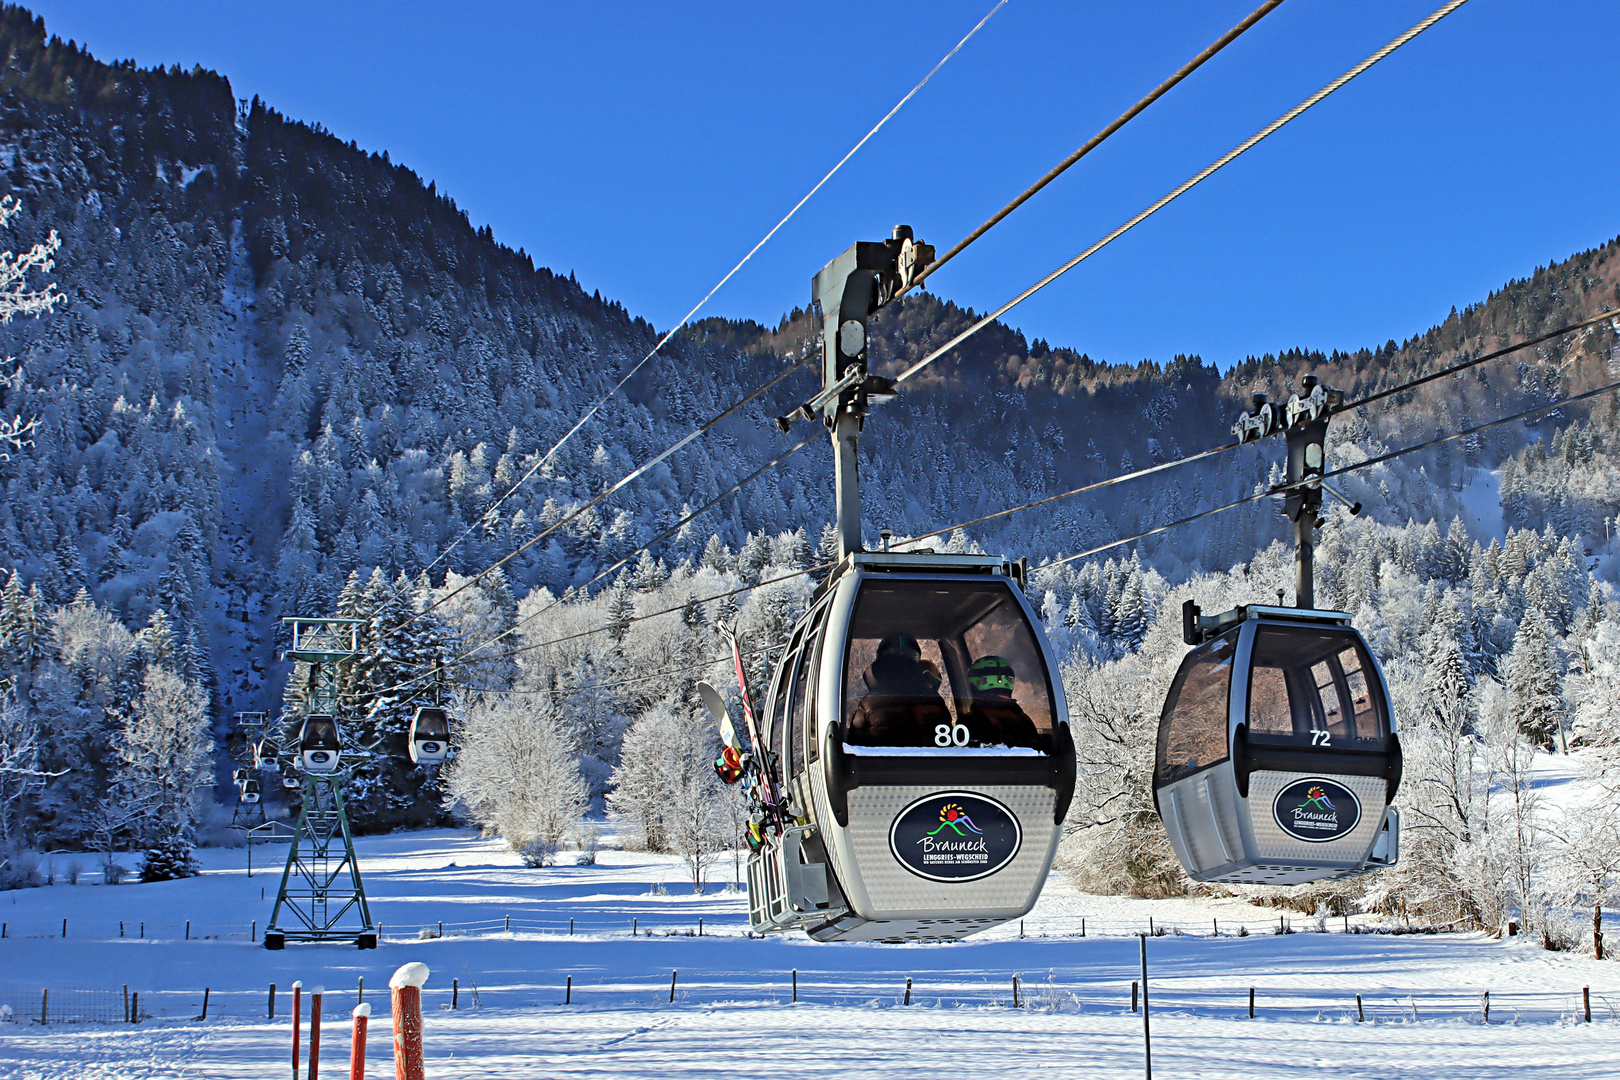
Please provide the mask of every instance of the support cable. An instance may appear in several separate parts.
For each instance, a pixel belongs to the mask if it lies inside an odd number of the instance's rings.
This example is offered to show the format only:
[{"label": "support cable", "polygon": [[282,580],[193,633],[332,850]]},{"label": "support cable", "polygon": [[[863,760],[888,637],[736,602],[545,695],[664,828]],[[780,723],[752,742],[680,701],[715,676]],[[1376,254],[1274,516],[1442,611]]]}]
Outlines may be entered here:
[{"label": "support cable", "polygon": [[[1243,445],[1235,442],[1208,449],[1179,459],[1123,474],[909,538],[905,543],[914,543],[1066,499],[1073,496],[1213,457]],[[1375,392],[1342,406],[1335,414],[1365,405],[1447,376],[1573,332],[1620,319],[1620,312],[1610,311],[1556,329],[1526,340],[1409,380],[1396,386]],[[1182,519],[1138,535],[1039,566],[1037,570],[1082,558],[1143,539],[1253,501],[1284,489],[1278,488]],[[1605,387],[1459,433],[1387,455],[1353,467],[1359,468],[1431,446],[1556,407],[1560,404],[1582,400],[1602,392]],[[627,623],[621,622],[554,641],[546,642],[490,657],[473,659],[470,653],[445,667],[488,662],[509,658],[523,652],[609,630]],[[757,587],[832,568],[835,563],[824,563],[799,572],[696,601],[704,603],[745,593]],[[791,449],[775,462],[770,463],[733,487],[722,498],[736,491],[813,440],[813,436]],[[685,603],[679,607],[632,618],[630,623],[684,609]],[[377,693],[385,693],[414,684],[417,680],[411,680]],[[473,650],[478,651],[497,640],[493,638]],[[518,627],[513,627],[499,636],[504,638]],[[556,601],[545,610],[556,606]]]},{"label": "support cable", "polygon": [[[1206,459],[1240,447],[1244,443],[1232,442],[1169,461],[1109,478],[909,538],[903,542],[911,543],[943,535],[1067,499],[1071,497]],[[1345,403],[1332,411],[1336,415],[1400,393],[1573,332],[1607,322],[1620,323],[1620,312],[1610,311],[1464,361]]]},{"label": "support cable", "polygon": [[560,449],[582,428],[625,386],[627,382],[663,348],[763,246],[771,240],[824,185],[920,91],[945,64],[954,57],[1008,0],[998,0],[991,10],[824,175],[674,326],[601,397],[585,413],[569,430],[494,503],[420,572],[427,573],[441,562],[478,527],[487,523],[502,504],[554,458]]},{"label": "support cable", "polygon": [[1267,0],[1261,6],[1123,113],[957,244],[918,273],[910,288],[920,288],[925,280],[1008,216],[1178,84],[1280,5],[1284,0]]},{"label": "support cable", "polygon": [[[819,439],[819,435],[812,435],[761,467],[698,509],[690,512],[658,536],[602,571],[578,588],[575,594],[586,595],[590,586],[602,580],[678,532],[688,524],[809,445]],[[511,627],[482,643],[463,655],[462,659],[469,659],[475,654],[514,633],[525,625],[565,602],[560,595],[550,603],[520,620]]]},{"label": "support cable", "polygon": [[1449,0],[1444,5],[1239,145],[1104,237],[902,372],[895,382],[904,382],[936,360],[1131,230],[1360,75],[1464,4],[1469,0]]},{"label": "support cable", "polygon": [[1427,449],[1506,424],[1518,421],[1605,393],[1620,390],[1619,381],[1579,394],[1570,396],[1505,417],[1358,462],[1313,478],[1272,486],[1251,495],[1143,532],[1032,568],[1032,573],[1085,558],[1183,526],[1228,510],[1386,462],[1404,455]]},{"label": "support cable", "polygon": [[392,629],[399,629],[412,624],[463,591],[478,584],[487,576],[562,527],[597,505],[715,427],[810,362],[813,357],[806,357],[788,368],[656,455],[642,463],[590,500],[576,508],[494,563]]}]

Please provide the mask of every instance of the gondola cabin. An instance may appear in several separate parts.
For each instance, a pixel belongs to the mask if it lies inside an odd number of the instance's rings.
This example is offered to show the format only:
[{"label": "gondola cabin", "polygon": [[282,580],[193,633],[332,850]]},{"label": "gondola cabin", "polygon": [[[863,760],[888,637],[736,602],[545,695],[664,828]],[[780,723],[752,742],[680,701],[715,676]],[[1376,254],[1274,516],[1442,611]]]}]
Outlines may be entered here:
[{"label": "gondola cabin", "polygon": [[298,753],[299,766],[305,771],[311,773],[331,773],[337,771],[340,763],[341,743],[335,717],[323,714],[310,714],[305,718],[300,731]]},{"label": "gondola cabin", "polygon": [[245,804],[256,804],[260,802],[262,797],[262,787],[260,781],[255,777],[247,777],[240,786],[240,801]]},{"label": "gondola cabin", "polygon": [[442,707],[420,707],[414,714],[408,740],[408,751],[411,761],[420,765],[431,765],[443,763],[450,755],[450,732],[448,714]]},{"label": "gondola cabin", "polygon": [[750,861],[750,917],[756,930],[804,929],[817,940],[910,940],[960,937],[1029,912],[1047,878],[1075,783],[1075,758],[1063,696],[1039,621],[1014,577],[1016,569],[997,557],[924,553],[853,553],[832,573],[795,629],[766,695],[762,737],[777,756],[789,823],[782,837],[770,836]]},{"label": "gondola cabin", "polygon": [[1398,814],[1391,805],[1401,777],[1402,757],[1385,681],[1364,640],[1344,613],[1259,606],[1242,607],[1213,618],[1200,618],[1190,603],[1185,619],[1189,644],[1199,642],[1183,661],[1167,696],[1158,731],[1153,787],[1156,804],[1177,857],[1193,880],[1239,884],[1291,885],[1347,876],[1394,864],[1398,856]]}]

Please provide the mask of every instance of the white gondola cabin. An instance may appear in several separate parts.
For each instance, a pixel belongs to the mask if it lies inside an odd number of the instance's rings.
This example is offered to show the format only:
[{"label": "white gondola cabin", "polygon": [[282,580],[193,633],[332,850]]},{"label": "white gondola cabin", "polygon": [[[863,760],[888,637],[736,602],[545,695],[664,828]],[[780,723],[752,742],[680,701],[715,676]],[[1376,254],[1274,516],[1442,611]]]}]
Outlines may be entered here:
[{"label": "white gondola cabin", "polygon": [[418,765],[442,764],[450,755],[450,730],[448,713],[441,707],[419,707],[413,716],[408,741],[408,752],[411,760]]},{"label": "white gondola cabin", "polygon": [[240,801],[245,804],[256,804],[260,802],[262,797],[262,787],[260,781],[255,777],[250,776],[243,781],[239,787],[240,795]]},{"label": "white gondola cabin", "polygon": [[341,742],[335,717],[324,714],[310,714],[304,719],[299,736],[298,758],[300,767],[308,773],[331,773],[337,771],[340,764]]},{"label": "white gondola cabin", "polygon": [[1048,875],[1075,782],[1075,759],[1064,699],[1038,618],[1000,557],[922,553],[854,553],[821,588],[792,636],[767,694],[762,736],[777,758],[789,822],[781,838],[768,835],[749,867],[751,924],[761,930],[804,929],[817,940],[907,940],[960,937],[1029,912]]},{"label": "white gondola cabin", "polygon": [[1402,756],[1383,676],[1365,642],[1344,613],[1251,605],[1202,621],[1188,608],[1188,640],[1205,639],[1185,657],[1166,698],[1158,732],[1153,786],[1156,804],[1178,858],[1191,878],[1205,882],[1288,885],[1349,876],[1394,863],[1398,856],[1398,815],[1391,805],[1401,777]]}]

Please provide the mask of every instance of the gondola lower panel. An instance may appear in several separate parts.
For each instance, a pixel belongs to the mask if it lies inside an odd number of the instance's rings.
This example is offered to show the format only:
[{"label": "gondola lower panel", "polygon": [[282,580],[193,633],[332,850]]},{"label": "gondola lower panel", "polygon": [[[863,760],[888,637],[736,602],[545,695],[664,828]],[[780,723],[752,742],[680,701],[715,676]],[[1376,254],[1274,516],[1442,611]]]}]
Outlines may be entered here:
[{"label": "gondola lower panel", "polygon": [[[1230,770],[1217,767],[1163,788],[1159,793],[1160,812],[1173,847],[1188,875],[1198,881],[1237,884],[1292,885],[1361,872],[1366,867],[1385,820],[1386,783],[1382,777],[1336,775],[1329,772],[1308,773],[1257,771],[1251,774],[1248,800],[1239,796]],[[1358,812],[1355,826],[1330,840],[1315,842],[1301,840],[1286,833],[1277,821],[1279,797],[1296,785],[1319,778],[1348,789],[1355,796]]]}]

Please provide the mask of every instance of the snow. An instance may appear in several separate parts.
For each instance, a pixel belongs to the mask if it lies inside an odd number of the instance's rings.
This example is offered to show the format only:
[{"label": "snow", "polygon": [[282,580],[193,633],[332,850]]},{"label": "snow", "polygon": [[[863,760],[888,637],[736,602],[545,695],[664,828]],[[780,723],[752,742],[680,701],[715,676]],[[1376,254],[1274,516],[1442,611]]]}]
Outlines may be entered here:
[{"label": "snow", "polygon": [[392,990],[407,987],[414,987],[419,989],[425,986],[430,976],[430,970],[426,965],[419,962],[412,962],[403,965],[395,972],[388,984]]},{"label": "snow", "polygon": [[1507,534],[1502,512],[1500,492],[1501,470],[1476,468],[1467,470],[1467,482],[1459,493],[1464,521],[1472,537],[1487,545],[1491,539],[1502,539]]},{"label": "snow", "polygon": [[[0,1077],[260,1077],[288,1062],[290,983],[323,981],[334,1006],[349,1006],[364,978],[368,1005],[387,1010],[383,981],[402,965],[431,967],[423,992],[429,1075],[444,1077],[741,1077],[823,1075],[899,1078],[1010,1075],[1016,1070],[1080,1077],[1136,1076],[1142,1064],[1141,1016],[1130,1013],[1130,983],[1140,978],[1137,933],[1164,931],[1147,939],[1155,1066],[1158,1076],[1268,1078],[1330,1069],[1337,1077],[1608,1077],[1620,1071],[1620,966],[1479,935],[1345,934],[1345,921],[1284,915],[1230,898],[1151,901],[1079,894],[1055,876],[1031,916],[961,943],[935,945],[815,944],[801,937],[747,937],[744,895],[727,887],[732,861],[711,863],[709,892],[693,895],[679,860],[604,849],[595,865],[528,869],[500,842],[450,830],[362,838],[362,867],[383,939],[377,951],[295,944],[271,953],[247,939],[269,914],[284,848],[256,849],[251,880],[244,850],[202,850],[202,877],[141,886],[61,885],[0,895],[0,998],[47,986],[138,990],[149,1019],[137,1025],[0,1023]],[[324,1057],[335,1076],[349,1047],[347,1025],[327,1026]],[[387,1074],[387,1034],[370,1039],[370,1070]],[[1592,988],[1593,1025],[1580,1024],[1582,986]],[[279,984],[276,1021],[264,1019],[269,983]],[[1011,1008],[1012,976],[1020,976],[1022,1009]],[[1490,1024],[1482,1022],[1481,992],[1490,991]],[[210,988],[209,1019],[199,1021],[204,987]],[[1256,988],[1256,1019],[1248,1019],[1248,988]],[[1349,928],[1370,929],[1374,920],[1357,915]],[[1358,992],[1367,1022],[1355,1021]]]}]

